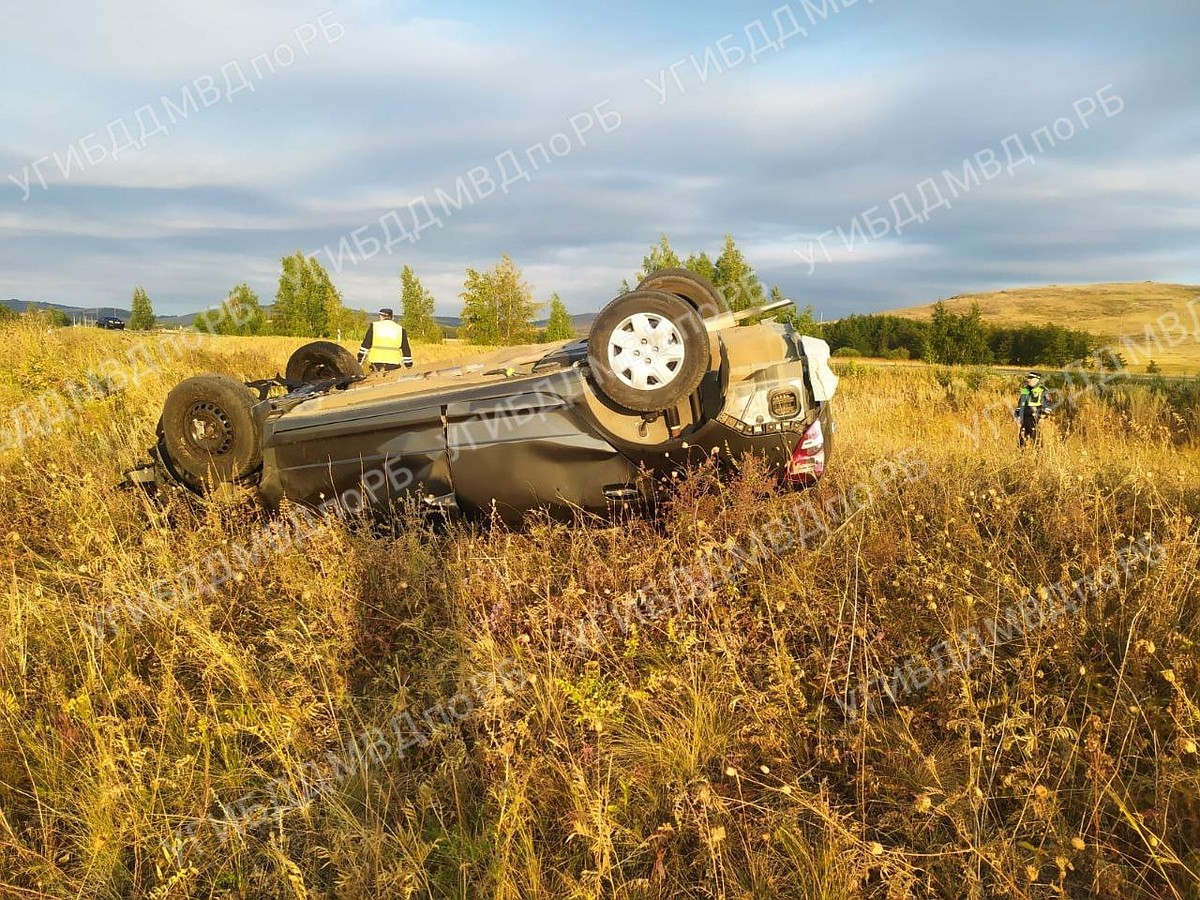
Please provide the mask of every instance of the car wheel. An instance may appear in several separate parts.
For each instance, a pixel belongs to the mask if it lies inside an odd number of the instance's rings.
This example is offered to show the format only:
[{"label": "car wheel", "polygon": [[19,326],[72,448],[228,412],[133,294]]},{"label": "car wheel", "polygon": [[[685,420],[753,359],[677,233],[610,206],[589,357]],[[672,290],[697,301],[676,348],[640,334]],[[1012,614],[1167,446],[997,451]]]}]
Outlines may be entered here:
[{"label": "car wheel", "polygon": [[285,371],[285,377],[288,382],[294,384],[308,384],[340,378],[354,376],[363,377],[363,369],[353,354],[340,345],[331,341],[316,341],[304,345],[295,351],[288,360]]},{"label": "car wheel", "polygon": [[588,339],[588,362],[593,377],[601,392],[619,406],[634,412],[652,412],[666,409],[693,393],[699,386],[709,364],[710,350],[708,336],[698,312],[685,300],[672,294],[640,290],[625,294],[609,303],[597,316]]},{"label": "car wheel", "polygon": [[219,483],[241,481],[257,471],[262,463],[262,434],[253,412],[256,401],[242,383],[224,375],[204,375],[190,378],[180,383],[169,393],[164,406],[161,424],[163,445],[173,465],[194,488],[205,488]]},{"label": "car wheel", "polygon": [[654,272],[641,281],[637,287],[638,291],[651,290],[675,295],[683,298],[699,311],[702,318],[709,318],[730,311],[729,305],[726,299],[709,280],[685,268],[673,267]]}]

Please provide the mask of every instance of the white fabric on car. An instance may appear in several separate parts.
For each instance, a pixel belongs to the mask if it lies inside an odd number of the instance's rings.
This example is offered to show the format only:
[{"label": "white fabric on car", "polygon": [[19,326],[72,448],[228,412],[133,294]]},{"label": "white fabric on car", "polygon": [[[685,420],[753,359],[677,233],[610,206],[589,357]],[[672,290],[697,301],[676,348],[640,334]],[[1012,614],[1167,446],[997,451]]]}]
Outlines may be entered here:
[{"label": "white fabric on car", "polygon": [[830,352],[827,342],[821,339],[801,334],[800,339],[803,352],[808,361],[810,379],[815,401],[822,402],[830,400],[834,394],[839,380],[829,364]]}]

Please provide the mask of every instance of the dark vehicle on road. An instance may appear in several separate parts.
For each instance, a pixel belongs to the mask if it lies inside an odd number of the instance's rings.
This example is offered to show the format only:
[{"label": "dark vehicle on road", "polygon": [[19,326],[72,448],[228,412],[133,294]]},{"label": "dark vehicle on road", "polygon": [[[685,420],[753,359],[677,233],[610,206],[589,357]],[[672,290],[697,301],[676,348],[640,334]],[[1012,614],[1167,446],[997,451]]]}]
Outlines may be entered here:
[{"label": "dark vehicle on road", "polygon": [[125,330],[125,322],[119,318],[114,316],[101,317],[97,321],[97,326],[102,329],[121,330]]},{"label": "dark vehicle on road", "polygon": [[244,384],[221,374],[189,378],[169,392],[159,424],[153,462],[131,472],[131,480],[147,484],[170,480],[200,494],[223,481],[251,485],[269,507],[286,499],[310,507],[341,506],[387,516],[403,500],[448,513],[496,514],[513,523],[527,510],[544,507],[556,515],[652,508],[660,486],[709,456],[729,465],[750,453],[764,457],[785,484],[804,487],[819,479],[828,461],[833,427],[831,401],[837,384],[826,343],[778,322],[745,323],[792,304],[786,300],[735,313],[711,284],[682,269],[655,273],[600,312],[587,339],[515,348],[458,367],[364,374],[352,353],[334,342],[316,341],[295,351],[283,376]]}]

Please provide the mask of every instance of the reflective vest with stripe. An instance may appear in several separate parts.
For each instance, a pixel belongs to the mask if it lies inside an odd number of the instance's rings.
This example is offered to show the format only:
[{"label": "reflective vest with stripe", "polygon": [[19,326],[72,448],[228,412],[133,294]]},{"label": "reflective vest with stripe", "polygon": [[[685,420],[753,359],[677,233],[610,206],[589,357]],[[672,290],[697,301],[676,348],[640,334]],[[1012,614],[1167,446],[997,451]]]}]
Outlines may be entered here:
[{"label": "reflective vest with stripe", "polygon": [[1043,399],[1046,389],[1044,386],[1039,385],[1031,389],[1027,387],[1022,387],[1020,398],[1019,405],[1034,407],[1041,407],[1043,404]]},{"label": "reflective vest with stripe", "polygon": [[404,334],[404,329],[399,323],[393,320],[380,320],[372,324],[372,344],[368,351],[365,362],[370,363],[399,365],[403,363],[402,352],[402,346]]}]

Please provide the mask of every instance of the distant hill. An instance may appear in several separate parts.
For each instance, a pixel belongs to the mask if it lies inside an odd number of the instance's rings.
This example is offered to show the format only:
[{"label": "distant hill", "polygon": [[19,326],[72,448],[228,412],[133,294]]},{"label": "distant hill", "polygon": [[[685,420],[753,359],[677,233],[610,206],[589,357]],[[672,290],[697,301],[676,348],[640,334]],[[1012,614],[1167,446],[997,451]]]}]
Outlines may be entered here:
[{"label": "distant hill", "polygon": [[17,299],[9,299],[0,302],[4,306],[18,313],[23,313],[31,306],[40,310],[59,310],[71,319],[89,319],[93,321],[99,317],[114,316],[127,320],[131,314],[130,310],[123,308],[101,306],[85,308],[61,304],[36,301],[28,301]]},{"label": "distant hill", "polygon": [[[978,303],[982,317],[989,323],[1007,326],[1050,323],[1086,330],[1117,346],[1124,335],[1137,350],[1142,365],[1151,357],[1166,371],[1178,374],[1200,373],[1200,286],[1143,282],[1065,285],[1012,289],[986,293],[957,295],[943,301],[950,312],[967,313],[972,303]],[[1171,347],[1167,346],[1169,339],[1157,322],[1165,317],[1163,324],[1170,328],[1172,312],[1190,335]],[[933,303],[887,311],[892,314],[910,318],[930,318]]]},{"label": "distant hill", "polygon": [[[9,299],[0,302],[4,306],[19,313],[24,313],[30,305],[39,310],[55,310],[60,311],[73,321],[94,322],[100,317],[115,316],[127,322],[132,314],[128,308],[101,306],[84,307],[39,301],[28,301],[16,299]],[[172,328],[191,325],[195,319],[196,313],[174,316],[168,315],[157,317],[157,325]]]},{"label": "distant hill", "polygon": [[572,323],[577,333],[584,335],[588,334],[599,312],[588,313],[572,315]]}]

